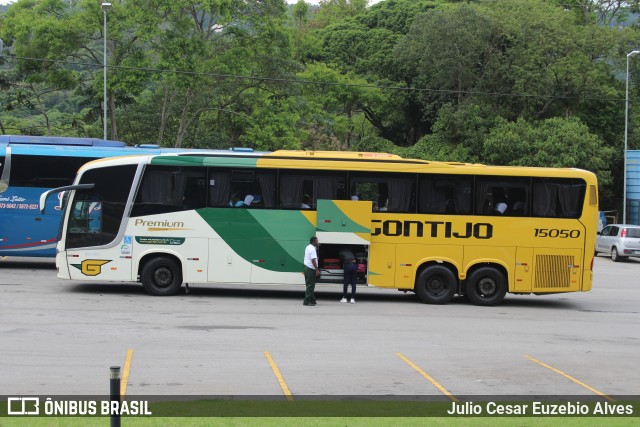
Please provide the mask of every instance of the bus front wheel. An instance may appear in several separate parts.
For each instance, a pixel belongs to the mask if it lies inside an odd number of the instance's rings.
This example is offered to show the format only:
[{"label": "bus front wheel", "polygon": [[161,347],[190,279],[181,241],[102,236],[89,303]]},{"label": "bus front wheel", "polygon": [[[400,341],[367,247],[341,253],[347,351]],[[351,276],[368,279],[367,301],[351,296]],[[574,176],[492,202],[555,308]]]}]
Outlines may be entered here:
[{"label": "bus front wheel", "polygon": [[146,263],[142,270],[141,279],[144,288],[149,294],[157,296],[166,296],[176,294],[179,290],[182,284],[182,272],[179,263],[170,258],[164,257],[159,257],[153,259]]},{"label": "bus front wheel", "polygon": [[416,282],[415,291],[421,301],[430,304],[446,304],[451,301],[456,291],[457,280],[453,272],[446,267],[438,265],[426,268],[419,274]]},{"label": "bus front wheel", "polygon": [[507,290],[507,282],[504,274],[500,271],[492,267],[482,267],[473,272],[466,281],[465,290],[466,295],[472,303],[482,306],[491,306],[499,304],[505,297]]}]

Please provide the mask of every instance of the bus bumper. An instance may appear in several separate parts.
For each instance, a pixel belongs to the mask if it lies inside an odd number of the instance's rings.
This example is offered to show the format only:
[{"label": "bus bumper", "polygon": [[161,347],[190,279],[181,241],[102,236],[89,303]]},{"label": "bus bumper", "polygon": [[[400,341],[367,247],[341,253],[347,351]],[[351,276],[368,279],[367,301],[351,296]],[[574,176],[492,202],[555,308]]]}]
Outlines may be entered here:
[{"label": "bus bumper", "polygon": [[69,280],[71,278],[70,275],[69,268],[67,260],[67,253],[63,251],[64,252],[58,252],[56,256],[57,277],[61,279],[65,279]]}]

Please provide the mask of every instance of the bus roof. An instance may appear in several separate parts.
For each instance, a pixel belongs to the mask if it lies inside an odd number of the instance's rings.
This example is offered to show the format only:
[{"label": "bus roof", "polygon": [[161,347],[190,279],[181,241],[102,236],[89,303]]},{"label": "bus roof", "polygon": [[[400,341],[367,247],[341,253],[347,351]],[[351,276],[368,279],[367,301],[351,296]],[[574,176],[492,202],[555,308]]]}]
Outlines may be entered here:
[{"label": "bus roof", "polygon": [[0,145],[47,145],[58,146],[97,147],[127,147],[126,143],[119,141],[109,140],[105,140],[94,138],[66,137],[37,136],[21,135],[0,135]]},{"label": "bus roof", "polygon": [[81,170],[92,167],[98,163],[102,166],[111,166],[137,163],[144,159],[145,163],[172,166],[205,166],[283,168],[292,169],[341,169],[343,164],[351,170],[401,172],[414,173],[418,172],[490,175],[533,176],[545,177],[549,176],[572,177],[591,175],[595,178],[594,174],[588,171],[576,168],[556,168],[513,166],[494,166],[479,164],[452,162],[437,162],[414,159],[405,159],[399,156],[385,153],[306,151],[283,150],[272,152],[236,152],[228,150],[202,150],[204,151],[140,155],[100,159],[86,164]]}]

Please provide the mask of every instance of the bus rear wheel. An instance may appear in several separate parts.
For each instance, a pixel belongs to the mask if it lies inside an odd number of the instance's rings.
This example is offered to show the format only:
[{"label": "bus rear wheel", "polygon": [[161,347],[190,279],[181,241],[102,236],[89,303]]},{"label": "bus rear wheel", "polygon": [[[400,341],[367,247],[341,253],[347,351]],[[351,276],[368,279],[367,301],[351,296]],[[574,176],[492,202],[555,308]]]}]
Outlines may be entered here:
[{"label": "bus rear wheel", "polygon": [[457,280],[454,274],[451,270],[443,266],[437,265],[426,268],[418,275],[415,287],[415,291],[422,302],[430,304],[446,304],[451,301],[456,291],[457,285]]},{"label": "bus rear wheel", "polygon": [[147,262],[143,268],[141,276],[141,281],[145,290],[151,295],[160,296],[164,296],[173,295],[177,293],[181,287],[182,283],[182,272],[179,264],[173,259],[166,257],[158,257]]},{"label": "bus rear wheel", "polygon": [[482,267],[473,272],[466,281],[465,289],[465,293],[469,300],[476,305],[483,306],[491,306],[499,304],[505,297],[507,290],[507,282],[504,274],[500,271],[492,267]]}]

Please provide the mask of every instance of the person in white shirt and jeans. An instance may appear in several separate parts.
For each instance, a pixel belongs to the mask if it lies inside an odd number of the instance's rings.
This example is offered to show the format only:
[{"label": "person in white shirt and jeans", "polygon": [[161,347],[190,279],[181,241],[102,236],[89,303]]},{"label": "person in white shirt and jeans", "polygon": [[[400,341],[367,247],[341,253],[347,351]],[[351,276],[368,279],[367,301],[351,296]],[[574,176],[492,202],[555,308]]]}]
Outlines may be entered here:
[{"label": "person in white shirt and jeans", "polygon": [[305,296],[303,303],[306,306],[316,306],[316,300],[314,292],[316,280],[320,275],[317,252],[319,244],[317,237],[312,237],[310,240],[310,244],[306,247],[304,257],[304,274],[306,287]]}]

